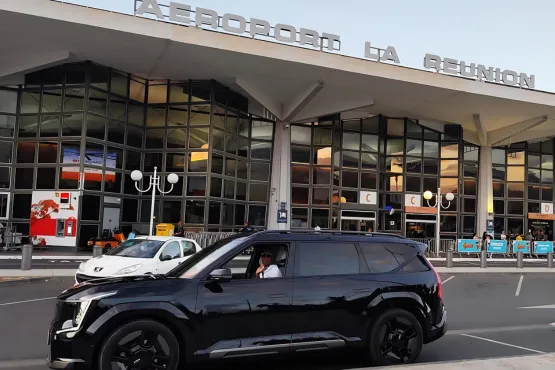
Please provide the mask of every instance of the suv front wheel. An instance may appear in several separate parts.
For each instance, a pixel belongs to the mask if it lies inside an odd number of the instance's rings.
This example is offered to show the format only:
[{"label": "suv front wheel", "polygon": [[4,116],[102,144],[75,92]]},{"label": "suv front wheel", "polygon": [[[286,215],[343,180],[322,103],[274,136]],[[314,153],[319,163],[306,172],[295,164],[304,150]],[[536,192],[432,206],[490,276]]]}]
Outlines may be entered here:
[{"label": "suv front wheel", "polygon": [[153,369],[176,370],[179,362],[179,344],[174,334],[164,325],[152,320],[137,320],[123,325],[110,334],[101,348],[99,358],[99,370],[112,370],[114,363],[118,368],[129,369]]},{"label": "suv front wheel", "polygon": [[372,326],[369,337],[370,353],[371,358],[374,364],[379,365],[405,364],[414,362],[419,356],[423,345],[423,332],[420,324],[416,317],[406,310],[398,309],[390,309],[381,314]]}]

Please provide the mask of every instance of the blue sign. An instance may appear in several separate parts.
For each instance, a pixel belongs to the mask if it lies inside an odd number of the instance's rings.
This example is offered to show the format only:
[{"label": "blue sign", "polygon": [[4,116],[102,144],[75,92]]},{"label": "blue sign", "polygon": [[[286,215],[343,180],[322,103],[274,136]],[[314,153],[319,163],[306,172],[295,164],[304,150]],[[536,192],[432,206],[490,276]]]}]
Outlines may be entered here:
[{"label": "blue sign", "polygon": [[502,254],[506,254],[507,252],[507,241],[505,240],[490,240],[487,249],[488,253]]},{"label": "blue sign", "polygon": [[534,243],[534,253],[537,254],[546,254],[552,252],[553,252],[553,242],[549,241],[537,241],[535,242]]},{"label": "blue sign", "polygon": [[516,240],[517,241],[513,241],[513,253],[514,253],[523,252],[521,253],[529,254],[530,252],[530,244],[528,241]]},{"label": "blue sign", "polygon": [[459,239],[458,242],[458,252],[461,253],[479,253],[479,247],[478,242],[477,240],[469,239]]}]

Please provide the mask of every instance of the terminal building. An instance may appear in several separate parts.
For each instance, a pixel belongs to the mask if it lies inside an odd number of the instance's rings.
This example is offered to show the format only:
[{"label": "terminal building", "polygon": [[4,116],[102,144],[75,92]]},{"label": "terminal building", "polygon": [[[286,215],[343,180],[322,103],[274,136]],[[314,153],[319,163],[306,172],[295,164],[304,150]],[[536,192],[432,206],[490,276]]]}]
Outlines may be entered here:
[{"label": "terminal building", "polygon": [[[75,204],[75,232],[78,246],[105,230],[120,227],[125,232],[148,229],[151,207],[150,193],[140,193],[130,175],[136,169],[145,175],[138,188],[146,189],[156,167],[162,190],[170,191],[167,175],[175,172],[179,179],[168,194],[156,196],[154,215],[156,224],[183,221],[188,231],[237,231],[247,220],[254,228],[380,231],[421,239],[435,238],[438,227],[442,240],[469,237],[493,227],[494,234],[526,234],[529,229],[544,230],[553,241],[553,177],[555,94],[533,90],[533,76],[494,71],[484,78],[446,73],[451,62],[443,58],[441,71],[409,68],[396,63],[390,49],[376,50],[378,60],[340,55],[340,37],[279,24],[265,29],[267,22],[212,11],[175,4],[170,8],[156,1],[134,1],[135,16],[54,1],[34,0],[18,1],[0,0],[0,30],[5,35],[0,63],[0,222],[28,236],[35,217],[55,217],[56,207],[39,208],[34,194],[70,194]],[[443,195],[439,218],[435,200],[438,191]],[[434,194],[429,203],[423,196],[427,190]]]}]

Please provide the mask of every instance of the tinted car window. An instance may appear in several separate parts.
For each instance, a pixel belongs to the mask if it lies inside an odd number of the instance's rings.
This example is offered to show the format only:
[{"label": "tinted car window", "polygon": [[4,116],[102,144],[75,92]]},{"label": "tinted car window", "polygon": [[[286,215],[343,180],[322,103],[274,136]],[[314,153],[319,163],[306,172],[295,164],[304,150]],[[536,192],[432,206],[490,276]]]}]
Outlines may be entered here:
[{"label": "tinted car window", "polygon": [[181,241],[183,250],[183,256],[188,256],[193,255],[196,251],[195,244],[189,241]]},{"label": "tinted car window", "polygon": [[389,243],[360,243],[361,249],[369,267],[371,273],[385,273],[393,271],[406,262],[415,257],[417,253],[416,249],[409,245]]},{"label": "tinted car window", "polygon": [[429,271],[430,269],[426,263],[424,262],[423,257],[417,256],[418,257],[414,258],[407,264],[403,267],[402,271],[406,273],[412,273]]},{"label": "tinted car window", "polygon": [[165,256],[170,256],[173,258],[180,258],[181,256],[181,251],[179,243],[176,241],[172,241],[166,246],[160,256],[160,257]]},{"label": "tinted car window", "polygon": [[163,241],[142,239],[132,239],[127,241],[126,241],[111,251],[106,254],[116,256],[122,257],[143,258],[153,258],[159,250],[164,243]]},{"label": "tinted car window", "polygon": [[300,276],[334,275],[351,274],[359,274],[359,258],[355,244],[349,243],[339,243],[325,242],[323,243],[300,243],[299,268]]}]

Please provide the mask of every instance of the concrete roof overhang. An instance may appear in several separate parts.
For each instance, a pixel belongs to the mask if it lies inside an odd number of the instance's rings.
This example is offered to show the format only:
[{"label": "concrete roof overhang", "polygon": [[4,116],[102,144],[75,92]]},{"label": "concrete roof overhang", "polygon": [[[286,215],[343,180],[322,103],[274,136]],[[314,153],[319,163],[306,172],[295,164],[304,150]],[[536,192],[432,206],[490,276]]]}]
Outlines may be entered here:
[{"label": "concrete roof overhang", "polygon": [[41,0],[0,0],[0,25],[4,54],[0,60],[0,84],[19,84],[25,73],[63,63],[89,60],[147,78],[180,80],[191,79],[214,79],[248,97],[253,108],[264,106],[280,120],[294,122],[334,113],[349,111],[349,116],[365,116],[376,114],[420,119],[422,124],[442,130],[442,122],[462,124],[466,140],[481,145],[496,145],[527,140],[536,140],[554,136],[555,94],[481,82],[414,69],[215,32],[85,7]]}]

